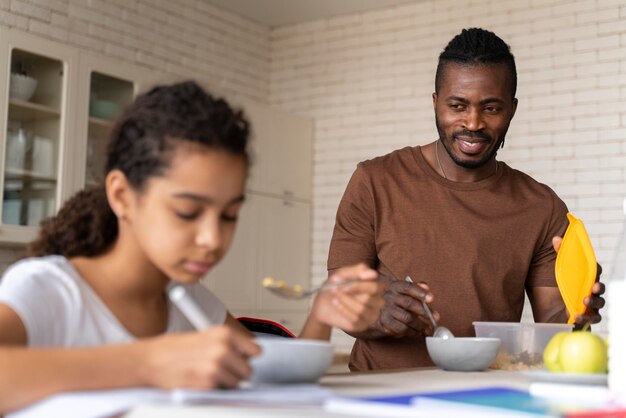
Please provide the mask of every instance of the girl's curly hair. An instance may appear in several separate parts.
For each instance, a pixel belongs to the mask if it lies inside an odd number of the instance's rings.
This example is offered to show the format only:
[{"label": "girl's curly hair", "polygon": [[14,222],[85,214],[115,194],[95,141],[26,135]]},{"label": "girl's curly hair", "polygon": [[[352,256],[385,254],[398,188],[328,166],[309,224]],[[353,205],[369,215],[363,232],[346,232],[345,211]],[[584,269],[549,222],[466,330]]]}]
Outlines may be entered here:
[{"label": "girl's curly hair", "polygon": [[[212,149],[224,150],[249,160],[247,149],[250,127],[242,112],[231,108],[224,99],[212,97],[192,80],[167,86],[158,86],[137,97],[133,104],[121,115],[113,129],[107,151],[105,174],[116,169],[123,172],[134,189],[140,193],[149,178],[163,175],[169,166],[176,146],[182,143],[197,143]],[[118,220],[108,204],[104,186],[100,186],[81,191],[65,202],[57,215],[42,221],[38,237],[26,249],[27,256],[40,256],[58,254],[67,257],[99,255],[112,245],[118,234]]]}]

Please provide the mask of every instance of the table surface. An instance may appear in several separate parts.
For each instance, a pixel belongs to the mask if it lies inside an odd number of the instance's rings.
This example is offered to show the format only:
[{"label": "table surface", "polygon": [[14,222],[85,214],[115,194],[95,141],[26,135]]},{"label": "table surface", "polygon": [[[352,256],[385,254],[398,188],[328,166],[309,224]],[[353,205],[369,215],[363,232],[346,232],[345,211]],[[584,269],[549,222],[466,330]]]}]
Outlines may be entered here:
[{"label": "table surface", "polygon": [[[518,372],[491,370],[483,372],[450,372],[429,368],[398,371],[327,374],[319,381],[320,387],[331,389],[336,395],[359,396],[387,395],[430,391],[464,389],[492,386],[504,386],[526,390],[530,383],[527,377]],[[146,405],[135,409],[124,417],[129,418],[158,418],[173,417],[190,418],[216,416],[229,418],[240,417],[296,417],[300,418],[317,417],[346,417],[346,415],[333,413],[324,410],[322,406],[295,406],[291,405],[255,406],[222,406],[216,405],[172,406],[150,406]]]}]

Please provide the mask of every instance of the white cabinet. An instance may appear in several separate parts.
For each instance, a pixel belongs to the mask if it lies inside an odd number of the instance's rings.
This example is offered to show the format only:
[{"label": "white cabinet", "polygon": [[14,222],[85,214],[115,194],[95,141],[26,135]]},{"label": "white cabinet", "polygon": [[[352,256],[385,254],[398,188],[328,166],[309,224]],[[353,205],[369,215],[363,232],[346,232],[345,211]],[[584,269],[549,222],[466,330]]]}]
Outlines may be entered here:
[{"label": "white cabinet", "polygon": [[241,212],[233,246],[227,256],[205,280],[235,316],[251,316],[274,320],[284,325],[295,333],[299,332],[307,316],[309,300],[296,301],[279,298],[263,288],[261,283],[264,277],[270,277],[306,287],[310,285],[311,211],[311,173],[312,123],[306,119],[276,110],[264,105],[255,103],[244,103],[242,107],[252,125],[253,135],[251,146],[253,160],[245,203]]},{"label": "white cabinet", "polygon": [[252,129],[252,137],[251,148],[254,160],[248,188],[253,191],[276,196],[299,199],[310,201],[312,190],[312,143],[307,137],[312,137],[312,122],[304,118],[276,110],[260,104],[250,103],[244,103],[244,110],[251,121]]},{"label": "white cabinet", "polygon": [[[259,205],[259,234],[263,239],[259,244],[259,277],[272,277],[296,285],[300,285],[305,288],[310,285],[309,273],[310,269],[311,205],[308,203],[285,199],[280,199],[264,196],[258,196]],[[289,311],[307,309],[308,301],[296,301],[283,299],[267,291],[261,291],[259,299],[259,306],[262,310]]]},{"label": "white cabinet", "polygon": [[76,134],[79,139],[76,143],[75,152],[76,160],[82,162],[82,167],[78,167],[78,171],[73,175],[76,189],[101,183],[104,178],[106,149],[113,126],[114,121],[128,105],[130,105],[137,94],[144,86],[140,84],[139,80],[145,79],[146,70],[90,54],[84,53],[79,56],[80,70]]},{"label": "white cabinet", "polygon": [[27,242],[35,237],[37,226],[42,219],[54,214],[59,204],[68,194],[73,181],[64,168],[72,163],[70,138],[76,104],[75,83],[78,56],[76,51],[68,47],[8,29],[0,29],[0,97],[2,101],[0,108],[0,159],[2,166],[0,173],[0,191],[2,196],[0,234],[0,242],[20,243]]},{"label": "white cabinet", "polygon": [[41,220],[54,214],[67,198],[87,184],[94,184],[101,179],[104,151],[113,119],[123,107],[130,103],[140,87],[138,80],[146,79],[147,70],[82,52],[76,49],[13,29],[0,28],[0,98],[4,98],[0,106],[0,194],[3,199],[0,208],[0,244],[25,244],[35,237]]}]

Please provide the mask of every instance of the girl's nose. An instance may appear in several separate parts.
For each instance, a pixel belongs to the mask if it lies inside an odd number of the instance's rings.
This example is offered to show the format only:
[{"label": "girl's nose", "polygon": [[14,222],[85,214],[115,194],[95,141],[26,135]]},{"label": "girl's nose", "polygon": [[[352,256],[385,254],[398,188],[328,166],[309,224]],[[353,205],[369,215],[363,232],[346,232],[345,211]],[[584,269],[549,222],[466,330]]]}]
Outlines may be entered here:
[{"label": "girl's nose", "polygon": [[220,228],[220,224],[218,220],[208,220],[202,224],[196,236],[196,245],[207,248],[209,250],[213,251],[219,248],[222,244],[222,240]]}]

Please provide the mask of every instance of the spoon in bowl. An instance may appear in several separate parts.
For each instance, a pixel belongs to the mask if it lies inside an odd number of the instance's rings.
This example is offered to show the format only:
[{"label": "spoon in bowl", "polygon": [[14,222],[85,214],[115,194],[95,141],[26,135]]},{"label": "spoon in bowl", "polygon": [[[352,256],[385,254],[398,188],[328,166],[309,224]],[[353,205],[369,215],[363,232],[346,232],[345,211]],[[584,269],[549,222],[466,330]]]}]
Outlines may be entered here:
[{"label": "spoon in bowl", "polygon": [[[433,337],[445,339],[449,339],[454,338],[454,334],[447,328],[442,326],[438,326],[427,303],[423,299],[422,301],[423,307],[427,315],[433,326]],[[406,276],[405,281],[410,283],[414,283],[410,276]]]}]

